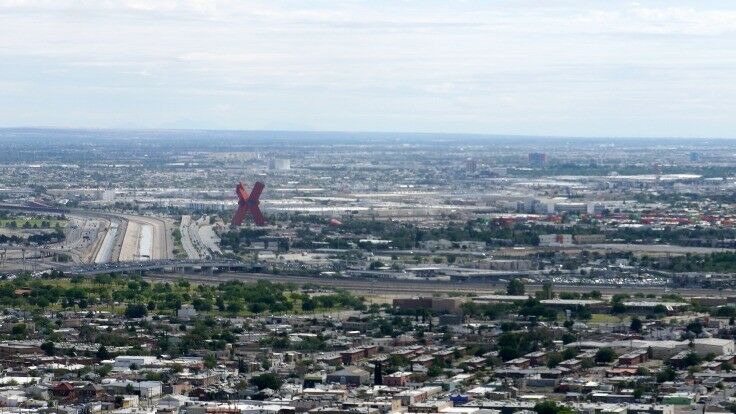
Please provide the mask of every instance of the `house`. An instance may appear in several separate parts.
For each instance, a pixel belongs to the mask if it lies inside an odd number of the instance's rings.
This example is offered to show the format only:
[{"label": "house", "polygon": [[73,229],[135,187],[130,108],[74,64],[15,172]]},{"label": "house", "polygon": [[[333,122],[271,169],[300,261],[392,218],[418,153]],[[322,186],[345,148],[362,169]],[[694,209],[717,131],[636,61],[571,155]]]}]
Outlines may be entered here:
[{"label": "house", "polygon": [[340,353],[341,359],[343,364],[348,365],[352,365],[365,358],[365,351],[362,349],[351,349]]},{"label": "house", "polygon": [[170,384],[166,384],[162,385],[162,393],[166,395],[172,394],[179,395],[184,395],[188,393],[192,388],[192,384],[185,382],[178,382]]},{"label": "house", "polygon": [[394,373],[383,376],[383,385],[399,387],[403,387],[407,385],[411,377],[412,373],[410,372],[403,372],[399,371]]},{"label": "house", "polygon": [[365,345],[358,347],[358,349],[362,350],[365,358],[371,357],[377,354],[378,352],[378,346],[374,345]]},{"label": "house", "polygon": [[736,363],[736,355],[719,355],[714,358],[715,361],[718,361],[722,363],[726,362],[731,363],[731,364]]},{"label": "house", "polygon": [[681,351],[669,359],[669,364],[673,367],[679,369],[684,369],[687,365],[687,360],[688,356],[692,351]]},{"label": "house", "polygon": [[60,382],[53,387],[51,391],[54,397],[60,398],[64,398],[73,397],[75,390],[74,386],[70,383],[66,382]]},{"label": "house", "polygon": [[181,407],[183,407],[191,401],[189,397],[173,394],[175,395],[167,395],[163,397],[158,401],[157,408],[156,412],[161,414],[168,413],[178,413]]},{"label": "house", "polygon": [[568,369],[566,370],[572,371],[576,371],[581,369],[582,367],[582,361],[578,359],[572,359],[563,361],[558,364],[558,367]]},{"label": "house", "polygon": [[648,354],[646,350],[635,350],[619,356],[618,361],[618,365],[626,365],[631,366],[640,364],[646,362],[648,359]]},{"label": "house", "polygon": [[208,371],[202,372],[196,374],[192,373],[182,374],[178,375],[178,380],[184,382],[188,382],[191,386],[196,387],[205,387],[218,384],[220,380],[218,375],[212,371]]},{"label": "house", "polygon": [[78,391],[79,398],[85,401],[93,401],[100,400],[105,394],[104,390],[99,384],[89,383],[84,386]]},{"label": "house", "polygon": [[506,363],[507,366],[516,367],[516,368],[525,369],[530,367],[530,359],[521,357],[520,358],[516,358],[508,361]]},{"label": "house", "polygon": [[524,357],[528,359],[529,359],[530,365],[535,366],[541,365],[545,365],[546,363],[546,352],[542,351],[535,351],[537,352],[532,352],[525,355]]},{"label": "house", "polygon": [[431,355],[421,355],[411,360],[411,363],[412,367],[418,366],[429,367],[433,364],[435,358]]},{"label": "house", "polygon": [[327,354],[321,355],[316,358],[317,361],[324,363],[328,365],[335,366],[340,365],[342,362],[342,358],[340,354],[335,353],[333,354]]}]

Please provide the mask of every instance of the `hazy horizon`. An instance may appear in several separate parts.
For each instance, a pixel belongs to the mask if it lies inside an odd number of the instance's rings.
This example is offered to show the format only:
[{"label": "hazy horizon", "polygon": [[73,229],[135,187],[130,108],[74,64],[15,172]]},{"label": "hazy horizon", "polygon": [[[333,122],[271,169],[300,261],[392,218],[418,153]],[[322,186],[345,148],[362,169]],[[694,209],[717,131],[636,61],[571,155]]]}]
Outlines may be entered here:
[{"label": "hazy horizon", "polygon": [[735,141],[736,137],[636,136],[581,136],[478,133],[403,131],[350,131],[267,129],[207,129],[185,128],[131,128],[28,126],[8,127],[0,126],[0,139],[8,138],[7,134],[17,133],[22,135],[35,134],[43,138],[52,137],[56,134],[71,135],[82,133],[88,133],[100,136],[107,134],[117,135],[127,138],[135,138],[139,135],[148,135],[174,139],[179,135],[199,135],[203,137],[211,135],[212,138],[267,138],[262,135],[274,134],[270,137],[293,139],[325,138],[356,138],[379,139],[407,137],[421,140],[421,138],[442,140],[452,138],[465,138],[471,141],[488,141],[512,139],[520,139],[526,142],[532,141],[559,140],[604,141],[662,141],[671,140],[676,142],[694,140],[700,143],[710,141]]},{"label": "hazy horizon", "polygon": [[61,0],[0,0],[0,127],[30,127],[130,129],[334,131],[584,137],[736,138],[736,3],[691,0],[620,2],[571,0],[498,2],[382,1],[254,1],[200,0],[176,1],[113,0],[104,2]]}]

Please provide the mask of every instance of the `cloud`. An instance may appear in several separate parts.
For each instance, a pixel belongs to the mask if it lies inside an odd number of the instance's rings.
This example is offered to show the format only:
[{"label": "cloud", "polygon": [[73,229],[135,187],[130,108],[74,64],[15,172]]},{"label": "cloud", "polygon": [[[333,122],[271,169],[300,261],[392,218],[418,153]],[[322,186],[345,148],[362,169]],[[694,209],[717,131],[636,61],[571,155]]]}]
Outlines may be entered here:
[{"label": "cloud", "polygon": [[[715,135],[730,133],[736,125],[733,103],[736,99],[736,5],[720,2],[674,0],[633,3],[589,0],[511,1],[359,1],[127,0],[0,0],[0,85],[23,85],[0,96],[0,125],[41,124],[107,126],[115,124],[168,125],[189,118],[226,128],[256,128],[268,125],[308,125],[324,129],[346,129],[587,134],[668,134],[705,128]],[[715,113],[720,121],[703,126]],[[661,120],[646,124],[642,118]]]}]

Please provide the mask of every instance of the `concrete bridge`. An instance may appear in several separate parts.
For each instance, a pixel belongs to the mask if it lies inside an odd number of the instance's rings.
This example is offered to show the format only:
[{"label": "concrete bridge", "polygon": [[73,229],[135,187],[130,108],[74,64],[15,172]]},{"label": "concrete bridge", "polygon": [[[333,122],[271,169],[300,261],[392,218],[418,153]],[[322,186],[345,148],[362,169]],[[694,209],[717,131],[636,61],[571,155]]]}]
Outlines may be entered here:
[{"label": "concrete bridge", "polygon": [[93,275],[111,273],[140,273],[149,271],[190,273],[196,271],[207,272],[222,271],[235,272],[247,272],[256,270],[261,268],[258,264],[240,262],[235,260],[214,259],[212,260],[167,260],[120,262],[101,264],[78,265],[65,269],[65,272],[78,275]]}]

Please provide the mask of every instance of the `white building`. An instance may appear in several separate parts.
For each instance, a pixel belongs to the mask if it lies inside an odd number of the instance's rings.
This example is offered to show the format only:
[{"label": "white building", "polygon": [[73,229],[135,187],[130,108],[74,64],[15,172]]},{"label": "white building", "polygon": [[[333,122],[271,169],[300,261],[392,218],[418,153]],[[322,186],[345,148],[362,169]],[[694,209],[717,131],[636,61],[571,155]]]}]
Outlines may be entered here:
[{"label": "white building", "polygon": [[135,365],[137,367],[142,367],[155,364],[158,360],[158,358],[154,356],[116,356],[114,364],[114,368],[130,368],[131,365]]},{"label": "white building", "polygon": [[115,198],[116,195],[114,190],[110,190],[108,189],[109,190],[104,190],[102,193],[102,198],[101,196],[102,201],[108,202],[112,202],[116,199]]},{"label": "white building", "polygon": [[191,211],[223,211],[227,210],[234,209],[236,205],[235,203],[229,203],[218,201],[191,201],[186,204],[186,208]]},{"label": "white building", "polygon": [[158,402],[157,407],[157,411],[164,412],[172,412],[177,413],[180,409],[193,401],[187,396],[174,394],[172,395],[167,395],[161,398]]},{"label": "white building", "polygon": [[17,407],[29,399],[25,396],[25,392],[21,390],[6,390],[1,392],[0,393],[0,404],[4,407]]},{"label": "white building", "polygon": [[113,394],[129,394],[131,393],[137,395],[141,398],[149,399],[160,396],[162,393],[162,384],[158,381],[130,381],[126,380],[118,381],[117,380],[106,382],[103,379],[102,387],[110,393]]},{"label": "white building", "polygon": [[197,312],[193,305],[189,304],[185,304],[181,306],[181,307],[177,312],[177,317],[182,320],[186,321],[191,319],[197,316]]},{"label": "white building", "polygon": [[269,169],[279,171],[290,170],[290,160],[288,159],[272,159],[269,163]]},{"label": "white building", "polygon": [[259,405],[257,402],[247,403],[231,403],[209,402],[197,402],[193,404],[185,406],[182,411],[185,414],[203,414],[215,412],[239,412],[242,414],[277,414],[281,412],[287,411],[294,412],[294,406],[265,402]]}]

